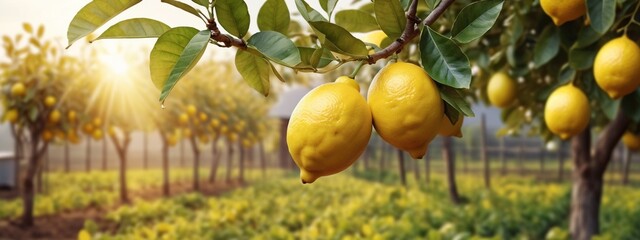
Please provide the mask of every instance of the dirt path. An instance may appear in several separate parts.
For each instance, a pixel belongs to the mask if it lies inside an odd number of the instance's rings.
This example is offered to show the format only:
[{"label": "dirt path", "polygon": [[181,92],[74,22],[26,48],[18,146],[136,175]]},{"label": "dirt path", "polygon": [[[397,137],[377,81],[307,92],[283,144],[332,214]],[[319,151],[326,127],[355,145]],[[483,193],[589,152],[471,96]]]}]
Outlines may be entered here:
[{"label": "dirt path", "polygon": [[[117,227],[116,223],[109,221],[105,217],[108,212],[114,210],[124,204],[115,204],[117,205],[102,208],[92,207],[55,214],[55,215],[36,217],[35,222],[35,226],[28,228],[21,227],[17,222],[13,221],[0,220],[0,239],[77,239],[77,234],[84,226],[85,220],[92,220],[100,227],[101,231],[115,231]],[[201,183],[201,193],[206,196],[216,196],[234,189],[247,185],[238,181],[228,183],[221,181],[214,184]],[[161,186],[150,188],[131,193],[131,199],[143,199],[149,201],[162,198],[162,190]],[[191,181],[171,183],[172,196],[175,196],[191,192]]]}]

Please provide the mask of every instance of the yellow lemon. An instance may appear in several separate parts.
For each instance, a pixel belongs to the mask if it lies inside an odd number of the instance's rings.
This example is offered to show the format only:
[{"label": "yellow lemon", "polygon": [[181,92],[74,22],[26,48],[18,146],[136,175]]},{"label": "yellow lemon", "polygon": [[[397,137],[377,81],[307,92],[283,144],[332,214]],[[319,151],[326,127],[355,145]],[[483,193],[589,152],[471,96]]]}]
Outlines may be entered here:
[{"label": "yellow lemon", "polygon": [[249,148],[252,144],[252,142],[248,139],[243,139],[242,142],[243,147],[245,148]]},{"label": "yellow lemon", "polygon": [[107,129],[107,131],[108,135],[112,137],[116,136],[116,131],[115,127],[111,126],[110,125]]},{"label": "yellow lemon", "polygon": [[553,21],[556,26],[560,26],[566,22],[576,19],[586,14],[585,0],[540,0],[540,4],[543,10]]},{"label": "yellow lemon", "polygon": [[69,121],[71,123],[75,123],[77,119],[77,113],[75,111],[71,110],[67,113],[68,122]]},{"label": "yellow lemon", "polygon": [[16,123],[18,119],[19,115],[19,112],[15,109],[11,109],[6,112],[4,117],[6,121],[9,121],[11,123]]},{"label": "yellow lemon", "polygon": [[190,128],[185,128],[183,131],[183,136],[186,138],[191,138],[192,134],[192,132]]},{"label": "yellow lemon", "polygon": [[212,119],[211,122],[211,126],[214,128],[218,128],[220,125],[220,121],[217,119]]},{"label": "yellow lemon", "polygon": [[47,107],[53,107],[56,103],[56,98],[52,96],[47,96],[44,101],[44,105]]},{"label": "yellow lemon", "polygon": [[228,138],[230,142],[236,142],[238,140],[238,136],[235,132],[231,132],[228,134]]},{"label": "yellow lemon", "polygon": [[370,109],[355,83],[346,83],[342,79],[341,82],[324,84],[314,89],[305,95],[296,106],[292,114],[287,130],[286,140],[293,159],[301,171],[300,176],[303,183],[311,183],[320,177],[337,173],[349,167],[364,151],[371,135],[372,117]]},{"label": "yellow lemon", "polygon": [[207,135],[201,134],[203,135],[200,135],[198,136],[199,140],[201,143],[205,143],[205,144],[209,142],[209,136]]},{"label": "yellow lemon", "polygon": [[83,126],[83,130],[85,134],[91,134],[93,132],[94,128],[94,127],[91,123],[87,123]]},{"label": "yellow lemon", "polygon": [[42,140],[46,142],[48,142],[48,141],[52,140],[54,135],[53,134],[50,130],[44,130],[42,134]]},{"label": "yellow lemon", "polygon": [[178,119],[180,124],[182,125],[186,125],[188,122],[189,117],[188,116],[186,113],[183,113],[179,115],[179,119]]},{"label": "yellow lemon", "polygon": [[168,134],[167,139],[167,144],[170,146],[175,146],[177,144],[178,140],[176,135],[172,134]]},{"label": "yellow lemon", "polygon": [[440,126],[439,133],[440,135],[445,136],[453,136],[461,138],[462,136],[461,128],[463,124],[464,118],[464,116],[460,115],[457,120],[455,124],[451,124],[451,122],[449,118],[445,115],[443,115],[442,122]]},{"label": "yellow lemon", "polygon": [[640,84],[640,69],[637,65],[640,61],[640,49],[634,41],[630,40],[626,35],[607,42],[598,52],[594,61],[594,76],[597,83],[612,99],[617,99],[636,90]]},{"label": "yellow lemon", "polygon": [[585,94],[579,89],[571,84],[567,84],[558,88],[551,93],[546,102],[544,112],[544,119],[550,131],[558,135],[565,140],[583,131],[588,125],[590,118],[590,108],[589,101]]},{"label": "yellow lemon", "polygon": [[93,125],[97,127],[102,125],[103,122],[101,118],[97,117],[95,119],[94,117],[92,124],[93,122]]},{"label": "yellow lemon", "polygon": [[69,142],[76,144],[80,142],[80,140],[78,134],[74,131],[76,130],[69,130],[67,134]]},{"label": "yellow lemon", "polygon": [[368,33],[362,38],[362,41],[374,44],[379,47],[382,48],[382,44],[383,40],[387,38],[387,35],[381,30],[376,30]]},{"label": "yellow lemon", "polygon": [[434,82],[421,67],[408,63],[399,62],[390,64],[378,72],[371,83],[368,94],[368,101],[373,117],[373,125],[382,138],[393,146],[408,152],[415,159],[422,158],[426,152],[428,145],[438,133],[438,125],[442,122],[443,112],[443,106],[438,89]]},{"label": "yellow lemon", "polygon": [[21,97],[25,95],[26,93],[26,88],[24,84],[19,82],[14,84],[13,84],[10,91],[11,91],[11,95],[15,97]]},{"label": "yellow lemon", "polygon": [[59,122],[61,117],[61,113],[57,110],[53,110],[49,115],[48,121],[52,124],[55,124]]},{"label": "yellow lemon", "polygon": [[207,114],[206,114],[202,112],[199,114],[200,121],[201,120],[203,122],[207,120],[208,118]]},{"label": "yellow lemon", "polygon": [[101,129],[97,128],[96,130],[95,128],[92,134],[92,136],[95,140],[99,140],[102,139],[103,135],[103,131]]},{"label": "yellow lemon", "polygon": [[632,133],[630,132],[626,132],[623,136],[622,140],[625,145],[629,150],[636,151],[640,150],[640,136]]},{"label": "yellow lemon", "polygon": [[487,92],[488,98],[491,104],[497,107],[503,108],[510,106],[516,98],[517,89],[515,81],[504,72],[500,72],[493,75],[490,79],[487,86]]},{"label": "yellow lemon", "polygon": [[197,108],[193,105],[188,105],[186,111],[189,116],[195,116],[197,112]]}]

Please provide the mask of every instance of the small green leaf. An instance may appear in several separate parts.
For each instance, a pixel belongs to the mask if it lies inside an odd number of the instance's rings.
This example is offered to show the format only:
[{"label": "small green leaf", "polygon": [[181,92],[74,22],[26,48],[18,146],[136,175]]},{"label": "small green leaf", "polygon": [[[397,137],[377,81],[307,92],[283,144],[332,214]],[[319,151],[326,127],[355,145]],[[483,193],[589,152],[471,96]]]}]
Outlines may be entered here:
[{"label": "small green leaf", "polygon": [[161,0],[161,2],[169,4],[184,11],[193,15],[199,18],[201,18],[201,17],[198,12],[195,8],[189,5],[179,1],[175,0]]},{"label": "small green leaf", "polygon": [[209,6],[209,0],[193,0],[191,1],[203,7],[208,8]]},{"label": "small green leaf", "polygon": [[368,32],[380,29],[375,18],[369,13],[365,12],[361,10],[344,10],[337,13],[335,17],[336,24],[343,27],[347,30],[351,32]]},{"label": "small green leaf", "polygon": [[545,28],[540,36],[537,40],[534,50],[534,63],[536,68],[537,68],[545,64],[555,57],[558,53],[560,48],[560,38],[556,27],[551,25],[550,25]]},{"label": "small green leaf", "polygon": [[236,67],[238,71],[242,76],[249,86],[250,86],[266,97],[269,93],[269,87],[270,89],[269,80],[270,66],[267,60],[261,57],[244,50],[238,50],[236,54],[235,61]]},{"label": "small green leaf", "polygon": [[423,30],[420,41],[420,46],[421,58],[423,67],[434,80],[448,86],[456,88],[469,88],[471,80],[471,69],[469,61],[467,57],[457,45],[454,41],[441,35],[429,27]]},{"label": "small green leaf", "polygon": [[504,0],[485,0],[472,3],[463,8],[457,16],[452,28],[451,33],[452,38],[461,43],[468,43],[482,36],[493,26],[499,15],[502,9]]},{"label": "small green leaf", "polygon": [[287,35],[288,33],[290,22],[290,13],[286,4],[284,0],[267,0],[261,8],[258,14],[258,18],[257,22],[258,26],[261,31],[275,31]]},{"label": "small green leaf", "polygon": [[377,22],[381,29],[388,37],[392,39],[396,39],[400,37],[406,26],[406,20],[405,13],[399,1],[397,0],[375,0],[374,3],[374,9]]},{"label": "small green leaf", "polygon": [[250,22],[250,17],[246,3],[242,0],[217,0],[216,3],[215,8],[219,23],[220,23],[225,30],[236,37],[243,38],[247,32],[249,28]]},{"label": "small green leaf", "polygon": [[598,50],[598,48],[594,46],[595,47],[583,48],[578,48],[572,47],[569,52],[569,64],[577,70],[585,70],[591,68],[593,65],[594,60]]},{"label": "small green leaf", "polygon": [[636,124],[640,123],[640,108],[637,106],[640,106],[640,88],[633,92],[623,97],[622,100],[621,105],[623,112],[624,110],[625,115],[632,119]]},{"label": "small green leaf", "polygon": [[431,10],[435,9],[440,2],[440,0],[426,0],[426,3],[430,10],[431,8]]},{"label": "small green leaf", "polygon": [[454,108],[451,104],[445,101],[444,108],[444,112],[451,124],[454,125],[458,120],[460,113],[459,111]]},{"label": "small green leaf", "polygon": [[[458,89],[446,86],[440,86],[439,90],[441,98],[449,105],[459,112],[464,114],[466,116],[470,117],[474,117],[475,115],[471,108],[469,103],[465,99]],[[457,122],[451,119],[453,123]]]},{"label": "small green leaf", "polygon": [[264,32],[259,32],[251,36],[247,41],[248,45],[254,47],[265,56],[271,60],[288,67],[294,67],[301,62],[299,50],[290,39],[281,33],[273,31],[262,31]]},{"label": "small green leaf", "polygon": [[319,2],[323,10],[328,14],[329,18],[330,18],[333,12],[338,1],[339,0],[319,0]]},{"label": "small green leaf", "polygon": [[318,48],[313,52],[311,60],[310,59],[311,65],[315,68],[322,68],[327,66],[331,62],[336,60],[331,51],[326,48]]},{"label": "small green leaf", "polygon": [[367,56],[368,52],[365,44],[360,40],[354,37],[350,32],[343,28],[339,26],[332,23],[321,21],[313,21],[309,22],[315,29],[325,35],[325,39],[323,44],[332,51],[351,56],[356,57],[363,57]]},{"label": "small green leaf", "polygon": [[78,11],[70,23],[67,34],[68,42],[67,48],[71,46],[74,42],[96,30],[98,28],[117,15],[140,2],[142,0],[94,0],[87,4],[82,9]]},{"label": "small green leaf", "polygon": [[604,33],[609,30],[613,23],[616,15],[615,9],[616,5],[616,1],[608,0],[586,0],[587,8],[587,13],[591,23],[591,27],[598,33]]},{"label": "small green leaf", "polygon": [[145,18],[133,18],[135,19],[130,19],[119,22],[110,27],[103,33],[99,37],[92,41],[103,39],[128,38],[157,38],[165,32],[171,28],[168,25],[156,20]]},{"label": "small green leaf", "polygon": [[164,101],[179,79],[187,73],[198,61],[202,55],[208,42],[210,34],[208,30],[202,31],[189,27],[177,27],[169,30],[160,36],[156,42],[150,54],[150,71],[152,80],[157,88],[162,90],[161,92],[160,101]]},{"label": "small green leaf", "polygon": [[270,67],[272,71],[276,77],[277,78],[282,82],[286,82],[285,80],[277,70],[274,65],[270,62],[268,62]]},{"label": "small green leaf", "polygon": [[601,38],[602,34],[597,32],[590,26],[586,26],[582,28],[578,34],[577,40],[575,44],[574,43],[574,47],[578,48],[582,48],[590,45],[596,42]]},{"label": "small green leaf", "polygon": [[295,0],[295,3],[297,8],[301,15],[307,22],[312,21],[328,21],[324,16],[310,6],[303,0]]}]

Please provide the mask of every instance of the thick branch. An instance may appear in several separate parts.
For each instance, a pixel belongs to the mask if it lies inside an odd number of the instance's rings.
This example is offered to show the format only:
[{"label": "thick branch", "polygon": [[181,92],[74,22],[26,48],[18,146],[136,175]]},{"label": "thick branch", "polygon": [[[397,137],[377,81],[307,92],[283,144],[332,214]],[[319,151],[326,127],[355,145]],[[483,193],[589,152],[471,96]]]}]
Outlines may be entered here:
[{"label": "thick branch", "polygon": [[236,47],[242,49],[246,49],[247,47],[246,42],[242,39],[236,38],[230,35],[226,34],[222,34],[218,28],[216,23],[214,19],[210,19],[208,22],[207,27],[211,32],[211,39],[212,39],[217,42],[223,44],[215,44],[222,47],[230,48],[228,47]]},{"label": "thick branch", "polygon": [[609,162],[610,162],[612,153],[615,147],[623,135],[630,123],[630,119],[623,113],[622,109],[619,109],[617,114],[614,120],[608,124],[606,128],[603,131],[600,138],[598,140],[595,149],[594,157],[595,163],[597,167],[598,174],[603,174]]},{"label": "thick branch", "polygon": [[[403,49],[406,44],[407,44],[421,32],[418,25],[420,22],[416,15],[417,9],[417,0],[413,0],[410,8],[407,12],[407,24],[404,31],[401,36],[388,46],[380,51],[373,54],[369,56],[368,61],[370,65],[376,62],[381,59],[386,58],[399,51]],[[424,20],[422,23],[426,26],[433,24],[455,0],[443,0]]]},{"label": "thick branch", "polygon": [[577,135],[572,138],[573,165],[576,170],[574,172],[582,176],[589,176],[591,167],[590,169],[591,158],[590,154],[591,142],[591,130],[589,126],[587,128]]}]

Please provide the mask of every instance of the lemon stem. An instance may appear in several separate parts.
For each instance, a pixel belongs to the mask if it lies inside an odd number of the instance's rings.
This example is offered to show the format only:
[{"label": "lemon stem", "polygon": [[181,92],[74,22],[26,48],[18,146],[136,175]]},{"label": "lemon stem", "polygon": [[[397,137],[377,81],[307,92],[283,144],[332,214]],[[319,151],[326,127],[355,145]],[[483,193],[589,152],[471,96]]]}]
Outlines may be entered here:
[{"label": "lemon stem", "polygon": [[635,19],[636,13],[637,15],[639,8],[640,10],[640,0],[636,5],[635,9],[634,9],[633,13],[630,18],[629,22],[625,25],[624,30],[624,35],[627,36],[627,33],[628,29],[632,23],[633,24],[640,25],[640,22],[636,21]]},{"label": "lemon stem", "polygon": [[351,74],[350,76],[349,74],[349,78],[354,79],[355,79],[356,75],[358,74],[362,67],[366,62],[367,61],[360,61],[354,70]]}]

